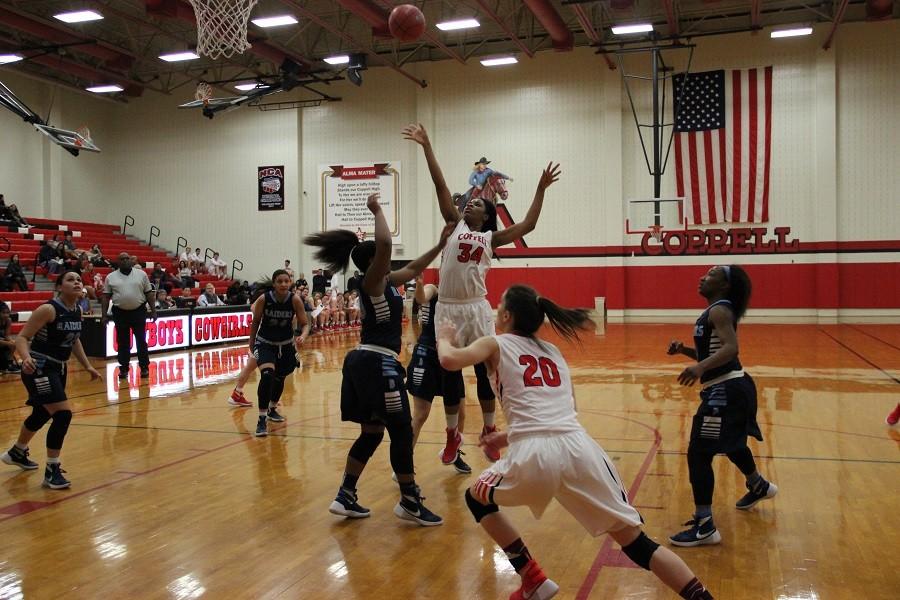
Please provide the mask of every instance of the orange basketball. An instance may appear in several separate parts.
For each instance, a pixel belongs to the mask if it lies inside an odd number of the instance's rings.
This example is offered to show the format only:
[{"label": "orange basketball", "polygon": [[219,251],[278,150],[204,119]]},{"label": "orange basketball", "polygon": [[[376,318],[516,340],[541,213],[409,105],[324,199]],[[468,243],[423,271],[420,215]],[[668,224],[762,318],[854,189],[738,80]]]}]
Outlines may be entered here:
[{"label": "orange basketball", "polygon": [[419,39],[425,30],[426,24],[424,16],[420,9],[415,6],[408,4],[403,4],[395,7],[391,12],[388,21],[390,32],[397,39],[402,42],[413,42]]}]

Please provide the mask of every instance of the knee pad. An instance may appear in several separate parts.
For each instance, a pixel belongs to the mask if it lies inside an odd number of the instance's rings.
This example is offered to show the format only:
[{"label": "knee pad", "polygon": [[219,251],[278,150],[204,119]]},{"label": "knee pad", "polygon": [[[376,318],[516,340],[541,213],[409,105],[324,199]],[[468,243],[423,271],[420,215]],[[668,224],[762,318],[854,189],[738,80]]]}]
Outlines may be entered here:
[{"label": "knee pad", "polygon": [[34,405],[32,408],[32,413],[25,419],[24,424],[29,431],[36,432],[42,428],[51,417],[48,411],[41,405]]},{"label": "knee pad", "polygon": [[623,552],[636,564],[646,570],[650,570],[650,561],[652,556],[659,547],[659,545],[651,539],[642,531],[637,538],[630,544],[622,548]]},{"label": "knee pad", "polygon": [[491,400],[495,399],[495,395],[491,387],[485,363],[479,363],[474,366],[476,376],[477,390],[477,395],[479,400]]},{"label": "knee pad", "polygon": [[258,393],[258,405],[261,411],[268,409],[275,378],[273,368],[268,367],[261,370],[260,378],[257,389]]},{"label": "knee pad", "polygon": [[465,501],[476,522],[479,523],[485,516],[499,511],[499,507],[493,503],[485,505],[481,503],[472,495],[470,490],[467,487],[465,494]]},{"label": "knee pad", "polygon": [[358,461],[364,464],[369,460],[382,441],[384,436],[384,431],[378,433],[362,432],[352,446],[349,452],[349,456]]},{"label": "knee pad", "polygon": [[51,416],[52,422],[48,430],[46,444],[48,449],[59,450],[62,448],[63,442],[72,418],[72,414],[71,410],[58,410]]}]

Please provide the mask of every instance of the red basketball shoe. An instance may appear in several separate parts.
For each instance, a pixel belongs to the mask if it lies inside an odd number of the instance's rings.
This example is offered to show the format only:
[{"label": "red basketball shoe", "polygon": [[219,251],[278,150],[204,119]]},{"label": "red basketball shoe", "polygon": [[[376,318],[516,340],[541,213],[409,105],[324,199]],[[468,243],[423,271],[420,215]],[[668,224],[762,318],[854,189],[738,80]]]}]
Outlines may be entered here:
[{"label": "red basketball shoe", "polygon": [[235,389],[228,400],[228,404],[238,407],[251,407],[253,406],[252,402],[248,401],[245,397],[242,391],[239,391]]},{"label": "red basketball shoe", "polygon": [[536,562],[532,559],[527,564],[520,574],[522,578],[522,583],[519,589],[514,592],[510,595],[509,600],[548,600],[556,595],[559,590],[559,586],[552,580],[548,579]]},{"label": "red basketball shoe", "polygon": [[888,425],[893,426],[897,425],[900,420],[900,403],[898,403],[894,410],[887,416],[885,420]]},{"label": "red basketball shoe", "polygon": [[447,438],[444,449],[442,450],[441,457],[442,463],[446,465],[452,465],[455,461],[457,457],[457,453],[462,442],[462,437],[457,428],[447,428],[446,431]]},{"label": "red basketball shoe", "polygon": [[488,443],[484,442],[484,436],[497,431],[497,427],[494,425],[489,427],[487,426],[484,427],[480,436],[480,445],[487,459],[492,462],[495,462],[500,459],[500,453],[499,449]]}]

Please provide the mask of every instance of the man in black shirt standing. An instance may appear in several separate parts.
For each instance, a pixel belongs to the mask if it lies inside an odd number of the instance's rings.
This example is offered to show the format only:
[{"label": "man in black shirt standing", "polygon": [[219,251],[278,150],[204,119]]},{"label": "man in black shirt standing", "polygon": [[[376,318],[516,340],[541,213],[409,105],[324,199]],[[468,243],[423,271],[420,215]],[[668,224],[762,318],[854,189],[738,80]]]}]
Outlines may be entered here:
[{"label": "man in black shirt standing", "polygon": [[312,290],[313,294],[318,293],[324,295],[327,285],[327,279],[323,273],[322,269],[314,269],[313,272]]}]

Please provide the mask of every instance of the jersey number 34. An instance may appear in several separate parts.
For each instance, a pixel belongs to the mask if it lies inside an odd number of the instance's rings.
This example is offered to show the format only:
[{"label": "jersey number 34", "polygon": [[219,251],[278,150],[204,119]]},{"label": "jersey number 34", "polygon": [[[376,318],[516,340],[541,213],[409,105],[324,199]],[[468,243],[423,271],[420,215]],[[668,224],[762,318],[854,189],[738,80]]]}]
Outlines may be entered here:
[{"label": "jersey number 34", "polygon": [[469,261],[479,263],[484,253],[484,247],[478,246],[473,253],[472,250],[473,245],[469,244],[459,243],[460,253],[457,257],[457,260],[462,263],[469,262]]}]

